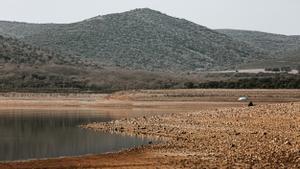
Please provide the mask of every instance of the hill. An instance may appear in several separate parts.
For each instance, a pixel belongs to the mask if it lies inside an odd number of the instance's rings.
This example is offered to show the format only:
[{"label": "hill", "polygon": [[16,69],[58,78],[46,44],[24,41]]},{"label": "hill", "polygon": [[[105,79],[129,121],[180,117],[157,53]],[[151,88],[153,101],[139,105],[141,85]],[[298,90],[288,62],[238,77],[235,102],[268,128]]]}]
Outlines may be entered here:
[{"label": "hill", "polygon": [[[109,92],[121,90],[140,89],[158,89],[181,88],[187,88],[196,84],[218,79],[219,80],[227,81],[231,79],[238,79],[243,78],[241,74],[225,74],[216,75],[200,74],[173,74],[160,72],[158,73],[144,71],[130,70],[113,67],[102,67],[73,56],[66,56],[42,49],[11,38],[7,38],[0,36],[0,91],[3,92],[7,91],[46,92],[85,92],[89,91],[94,92]],[[251,75],[244,75],[249,78]]]},{"label": "hill", "polygon": [[18,40],[12,38],[8,38],[1,36],[0,37],[0,64],[15,64],[22,65],[20,64],[37,65],[50,64],[73,65],[79,63],[83,63],[84,61],[79,58],[71,56],[72,55],[64,56],[63,56],[48,50],[42,49],[38,47],[34,47]]},{"label": "hill", "polygon": [[281,55],[281,57],[276,58],[262,61],[258,61],[238,66],[242,69],[264,68],[271,68],[286,67],[290,67],[294,69],[300,70],[300,49],[296,50],[288,51],[287,52]]},{"label": "hill", "polygon": [[119,90],[149,88],[170,88],[178,86],[182,86],[186,79],[170,74],[159,73],[154,73],[143,71],[132,71],[123,69],[107,67],[101,67],[90,62],[70,55],[66,56],[42,49],[25,43],[15,39],[0,36],[0,91],[30,91],[55,92],[82,91],[107,92]]},{"label": "hill", "polygon": [[[18,40],[1,36],[0,37],[0,87],[1,91],[9,90],[10,91],[14,91],[20,89],[29,89],[50,88],[52,89],[61,88],[61,86],[67,84],[71,84],[74,86],[81,86],[83,83],[79,76],[81,75],[76,73],[81,71],[77,65],[84,64],[90,65],[89,63],[82,60],[78,58],[71,56],[65,56],[27,44]],[[69,75],[77,75],[77,78]]]},{"label": "hill", "polygon": [[232,38],[218,32],[196,24],[183,19],[174,18],[159,12],[148,9],[137,9],[128,12],[99,16],[80,22],[69,24],[32,24],[12,22],[0,22],[0,34],[7,36],[12,36],[20,39],[26,42],[45,48],[49,48],[58,52],[68,53],[85,58],[89,58],[103,66],[110,66],[138,70],[172,72],[193,71],[199,69],[203,70],[233,68],[237,65],[245,63],[254,60],[262,60],[269,55],[243,42],[237,41]]},{"label": "hill", "polygon": [[263,50],[272,54],[272,55],[285,56],[292,51],[300,49],[300,36],[291,36],[276,34],[255,31],[237,30],[227,29],[219,29],[218,32],[223,33],[237,40],[248,43],[249,44],[254,47],[259,48]]}]

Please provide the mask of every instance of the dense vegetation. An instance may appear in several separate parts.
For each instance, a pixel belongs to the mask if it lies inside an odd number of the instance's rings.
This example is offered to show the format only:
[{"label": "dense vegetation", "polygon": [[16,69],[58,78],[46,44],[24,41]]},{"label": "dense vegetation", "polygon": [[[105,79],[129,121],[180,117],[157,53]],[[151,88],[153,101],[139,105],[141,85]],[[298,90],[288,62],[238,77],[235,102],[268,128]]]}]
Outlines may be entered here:
[{"label": "dense vegetation", "polygon": [[28,64],[35,64],[42,63],[44,64],[48,62],[51,64],[51,62],[58,62],[60,61],[60,57],[58,56],[54,58],[52,54],[43,51],[38,48],[33,48],[32,46],[28,45],[25,44],[13,39],[7,38],[0,36],[0,62],[3,63],[12,63],[19,64],[23,63],[23,64],[27,63]]},{"label": "dense vegetation", "polygon": [[0,91],[74,91],[85,91],[107,92],[119,90],[149,88],[167,88],[182,84],[186,80],[182,80],[183,78],[161,73],[153,73],[142,71],[129,71],[124,69],[110,68],[104,68],[79,58],[68,55],[62,55],[26,44],[17,40],[0,36]]},{"label": "dense vegetation", "polygon": [[[0,75],[0,92],[8,91],[44,92],[110,92],[122,90],[147,89],[157,89],[178,88],[182,88],[185,80],[178,77],[150,73],[148,72],[125,72],[123,71],[117,72],[113,70],[92,70],[82,69],[80,70],[73,67],[41,67],[37,68],[27,67],[19,71],[15,66],[12,71],[11,69]],[[69,70],[73,68],[74,74],[64,73]],[[63,71],[60,73],[55,71]]]},{"label": "dense vegetation", "polygon": [[231,37],[240,41],[245,42],[249,44],[254,47],[259,48],[272,54],[273,55],[282,55],[288,52],[294,51],[295,50],[300,49],[300,36],[291,36],[276,34],[267,33],[255,31],[235,30],[225,29],[221,29],[216,31],[223,33]]},{"label": "dense vegetation", "polygon": [[45,48],[50,48],[56,51],[60,51],[87,58],[91,58],[96,62],[106,66],[117,66],[123,68],[134,69],[138,69],[150,71],[168,71],[175,72],[214,69],[234,68],[236,65],[247,62],[250,60],[260,60],[268,55],[244,43],[234,40],[227,36],[207,28],[182,19],[174,18],[153,10],[147,9],[138,9],[129,12],[100,16],[80,22],[71,24],[43,24],[45,25],[33,24],[4,22],[0,22],[0,33],[10,36],[14,36],[32,44]]},{"label": "dense vegetation", "polygon": [[[109,92],[121,90],[142,89],[196,88],[300,88],[299,75],[279,74],[244,74],[240,73],[222,74],[210,74],[200,73],[196,70],[235,68],[239,65],[251,63],[256,66],[274,70],[300,68],[299,37],[295,36],[274,35],[262,33],[224,30],[220,33],[182,19],[177,19],[149,9],[138,9],[129,12],[100,16],[80,22],[71,24],[33,24],[13,22],[0,22],[0,91],[73,92]],[[270,60],[270,54],[276,58]],[[281,57],[275,56],[281,53]]]},{"label": "dense vegetation", "polygon": [[71,55],[57,53],[50,50],[43,49],[39,47],[33,46],[15,39],[11,38],[7,38],[0,35],[0,64],[25,64],[34,65],[38,66],[46,64],[49,65],[53,64],[64,65],[68,66],[69,65],[77,66],[79,65],[83,66],[99,67],[98,65],[87,59],[85,59]]},{"label": "dense vegetation", "polygon": [[185,88],[215,88],[236,89],[255,89],[259,88],[266,89],[300,89],[300,75],[275,74],[275,75],[270,76],[266,77],[262,76],[244,78],[240,78],[231,80],[221,81],[212,81],[201,83],[186,82],[185,84]]},{"label": "dense vegetation", "polygon": [[216,30],[222,34],[223,33],[239,41],[244,42],[255,48],[259,49],[269,54],[273,59],[266,59],[262,61],[258,61],[256,60],[246,64],[239,66],[242,68],[257,68],[276,67],[289,66],[293,68],[297,68],[300,64],[300,36],[291,36],[276,34],[267,33],[255,31],[235,30],[226,29]]}]

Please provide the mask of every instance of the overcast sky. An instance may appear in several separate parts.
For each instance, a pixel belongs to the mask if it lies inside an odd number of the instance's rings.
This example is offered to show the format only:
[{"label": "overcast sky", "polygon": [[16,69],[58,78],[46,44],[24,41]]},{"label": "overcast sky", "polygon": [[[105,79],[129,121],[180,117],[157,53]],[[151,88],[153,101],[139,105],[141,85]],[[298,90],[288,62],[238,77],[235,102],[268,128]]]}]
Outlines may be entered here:
[{"label": "overcast sky", "polygon": [[126,11],[137,8],[142,8],[146,7],[163,12],[169,15],[187,19],[196,23],[212,28],[228,28],[239,29],[256,30],[284,34],[295,34],[300,35],[300,0],[0,0],[0,20],[18,21],[38,23],[67,23],[79,21],[85,19],[99,15]]}]

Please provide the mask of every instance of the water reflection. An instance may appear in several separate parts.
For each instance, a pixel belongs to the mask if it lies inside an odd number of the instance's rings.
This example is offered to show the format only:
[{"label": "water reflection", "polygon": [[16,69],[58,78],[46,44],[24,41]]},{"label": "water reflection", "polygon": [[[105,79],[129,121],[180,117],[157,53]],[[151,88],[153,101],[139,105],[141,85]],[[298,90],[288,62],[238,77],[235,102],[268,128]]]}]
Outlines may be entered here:
[{"label": "water reflection", "polygon": [[122,149],[149,143],[149,139],[145,138],[140,138],[132,136],[125,136],[91,131],[78,128],[78,125],[98,121],[109,121],[115,119],[108,114],[97,113],[93,112],[78,112],[74,113],[66,112],[37,112],[31,113],[19,111],[15,112],[4,112],[0,113],[0,159],[1,161],[30,159],[66,156],[76,156],[86,154],[96,154],[113,151],[117,151]]}]

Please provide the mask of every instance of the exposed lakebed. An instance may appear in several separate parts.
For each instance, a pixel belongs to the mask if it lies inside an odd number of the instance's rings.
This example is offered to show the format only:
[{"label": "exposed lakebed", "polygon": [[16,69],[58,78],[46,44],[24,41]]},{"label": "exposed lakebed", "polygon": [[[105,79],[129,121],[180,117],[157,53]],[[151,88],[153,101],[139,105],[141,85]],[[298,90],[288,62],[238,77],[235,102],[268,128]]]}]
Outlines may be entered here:
[{"label": "exposed lakebed", "polygon": [[59,111],[61,112],[45,111],[46,110],[32,112],[28,110],[24,111],[18,110],[12,111],[0,111],[0,161],[8,161],[33,159],[52,158],[66,156],[76,156],[90,154],[98,154],[108,152],[118,151],[124,149],[147,144],[153,139],[148,138],[144,138],[133,136],[127,136],[93,131],[80,128],[78,125],[94,122],[104,122],[122,118],[119,116],[114,116],[109,113],[93,112],[87,111],[69,112]]}]

